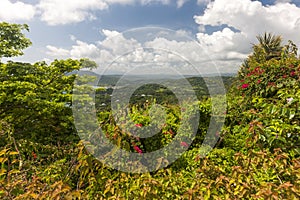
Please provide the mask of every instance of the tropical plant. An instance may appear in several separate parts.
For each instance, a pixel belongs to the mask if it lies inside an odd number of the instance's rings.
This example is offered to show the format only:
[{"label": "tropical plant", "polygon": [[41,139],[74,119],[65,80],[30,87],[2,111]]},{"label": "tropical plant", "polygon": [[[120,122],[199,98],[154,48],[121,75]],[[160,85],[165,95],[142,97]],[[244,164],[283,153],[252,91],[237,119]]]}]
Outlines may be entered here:
[{"label": "tropical plant", "polygon": [[[71,102],[89,103],[92,97],[87,95],[77,96],[73,93],[94,89],[84,85],[72,86],[76,76],[77,83],[90,82],[89,77],[83,76],[80,80],[74,71],[84,67],[93,67],[95,63],[88,60],[56,60],[50,64],[39,62],[34,64],[15,62],[0,63],[0,199],[142,199],[300,199],[300,150],[299,146],[300,130],[300,60],[297,56],[297,46],[290,41],[278,52],[281,47],[281,38],[267,35],[260,38],[262,44],[254,45],[254,52],[246,60],[228,94],[228,105],[225,127],[221,133],[217,133],[221,138],[217,146],[204,158],[203,153],[208,149],[200,146],[210,122],[211,98],[204,98],[197,102],[185,102],[180,106],[173,103],[158,106],[155,100],[146,103],[129,105],[127,110],[120,110],[118,125],[110,109],[100,109],[96,107],[99,126],[104,130],[105,135],[114,144],[120,148],[142,154],[162,148],[179,135],[178,147],[186,147],[186,134],[190,129],[187,123],[180,123],[196,109],[200,112],[200,121],[195,141],[180,158],[166,168],[149,173],[126,173],[113,169],[99,161],[87,151],[84,141],[80,141],[75,135],[71,108],[76,106]],[[136,138],[132,133],[151,123],[162,125],[160,130],[156,136],[149,138]],[[165,123],[161,124],[162,108],[164,106],[166,117]],[[147,160],[148,164],[159,162],[159,160]],[[89,120],[83,120],[82,124],[89,126]],[[88,118],[85,111],[80,118]],[[159,118],[151,118],[152,111]],[[183,126],[182,133],[179,132],[179,125]],[[87,104],[78,104],[78,108]],[[90,106],[94,113],[95,106]]]}]

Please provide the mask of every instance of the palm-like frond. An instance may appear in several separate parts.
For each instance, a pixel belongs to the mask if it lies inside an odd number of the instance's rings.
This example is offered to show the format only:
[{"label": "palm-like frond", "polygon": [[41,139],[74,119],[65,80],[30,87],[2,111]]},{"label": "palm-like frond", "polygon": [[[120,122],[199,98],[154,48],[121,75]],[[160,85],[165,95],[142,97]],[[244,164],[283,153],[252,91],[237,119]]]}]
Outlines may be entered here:
[{"label": "palm-like frond", "polygon": [[283,47],[281,43],[282,43],[282,37],[280,36],[274,35],[270,33],[265,33],[262,35],[257,36],[259,43],[258,45],[263,49],[266,54],[266,56],[267,60],[268,60],[275,57],[279,56]]}]

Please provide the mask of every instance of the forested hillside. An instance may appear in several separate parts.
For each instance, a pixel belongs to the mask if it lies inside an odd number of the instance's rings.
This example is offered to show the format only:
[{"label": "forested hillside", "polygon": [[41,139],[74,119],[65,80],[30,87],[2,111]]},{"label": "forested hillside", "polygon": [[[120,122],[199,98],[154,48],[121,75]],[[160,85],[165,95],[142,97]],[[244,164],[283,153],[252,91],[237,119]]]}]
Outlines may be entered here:
[{"label": "forested hillside", "polygon": [[[130,116],[135,123],[116,124],[108,104],[113,87],[118,78],[105,76],[95,94],[106,96],[96,103],[97,120],[106,137],[117,147],[129,152],[135,152],[137,155],[158,150],[168,145],[180,134],[178,146],[186,149],[183,155],[165,168],[146,173],[127,173],[108,167],[87,152],[85,144],[77,134],[72,113],[74,81],[77,76],[77,71],[83,68],[94,68],[96,64],[85,58],[79,59],[56,60],[49,64],[44,62],[24,63],[11,61],[4,63],[1,58],[22,55],[22,51],[32,43],[25,37],[24,32],[30,30],[27,25],[0,23],[0,190],[0,199],[300,199],[300,187],[300,60],[297,54],[297,46],[291,41],[282,45],[282,37],[266,33],[257,37],[258,43],[253,46],[253,51],[241,66],[235,78],[224,78],[227,89],[227,107],[225,124],[221,132],[215,133],[219,138],[216,146],[204,157],[202,144],[209,124],[212,111],[210,99],[202,79],[191,77],[187,78],[199,97],[197,102],[186,102],[180,107],[172,93],[162,86],[154,84],[139,88],[130,100],[129,113],[120,113],[125,118]],[[157,135],[146,139],[136,137],[129,131],[125,131],[121,128],[130,127],[133,132],[152,123],[150,112],[157,103],[165,107],[167,119]],[[184,132],[189,129],[179,129],[185,110],[192,112],[195,107],[199,111],[201,117],[193,143],[188,148]],[[141,161],[138,166],[150,165],[149,161]],[[168,102],[165,95],[172,95],[173,100]],[[145,101],[143,94],[153,97]]]}]

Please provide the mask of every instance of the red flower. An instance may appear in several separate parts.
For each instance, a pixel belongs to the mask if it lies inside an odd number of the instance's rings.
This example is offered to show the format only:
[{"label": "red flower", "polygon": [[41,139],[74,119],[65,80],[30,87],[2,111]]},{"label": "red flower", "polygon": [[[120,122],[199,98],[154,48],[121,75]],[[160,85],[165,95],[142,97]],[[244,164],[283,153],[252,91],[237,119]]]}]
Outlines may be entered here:
[{"label": "red flower", "polygon": [[244,89],[248,88],[249,84],[243,84],[242,87]]},{"label": "red flower", "polygon": [[34,160],[37,159],[37,156],[34,151],[33,153],[32,151],[32,155]]},{"label": "red flower", "polygon": [[184,147],[188,147],[188,144],[185,142],[181,142],[180,145]]},{"label": "red flower", "polygon": [[295,71],[292,71],[290,74],[290,76],[294,76],[295,75]]},{"label": "red flower", "polygon": [[135,151],[136,151],[140,154],[142,154],[143,153],[141,149],[137,146],[134,146]]},{"label": "red flower", "polygon": [[257,82],[258,84],[261,83],[261,80],[258,80]]},{"label": "red flower", "polygon": [[277,85],[273,82],[268,82],[268,86],[274,86]]},{"label": "red flower", "polygon": [[287,78],[287,75],[284,75],[281,77],[286,78]]},{"label": "red flower", "polygon": [[139,127],[139,128],[143,126],[142,124],[135,124],[135,127]]}]

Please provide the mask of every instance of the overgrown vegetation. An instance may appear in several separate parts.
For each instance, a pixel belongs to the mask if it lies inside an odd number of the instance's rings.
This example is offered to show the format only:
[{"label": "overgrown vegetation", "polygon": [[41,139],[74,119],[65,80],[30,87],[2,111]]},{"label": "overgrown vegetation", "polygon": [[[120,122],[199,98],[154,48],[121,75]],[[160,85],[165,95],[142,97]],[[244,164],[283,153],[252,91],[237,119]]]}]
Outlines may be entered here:
[{"label": "overgrown vegetation", "polygon": [[[202,119],[199,125],[196,138],[188,150],[175,162],[168,167],[154,172],[141,174],[125,173],[110,168],[104,165],[88,153],[77,135],[73,124],[72,109],[72,89],[75,76],[68,73],[86,66],[92,67],[94,63],[85,59],[79,60],[57,60],[50,64],[41,62],[33,64],[12,62],[0,63],[0,183],[0,199],[7,199],[300,199],[300,145],[299,141],[300,125],[300,60],[297,56],[297,47],[291,41],[286,45],[282,45],[281,37],[266,34],[258,37],[259,43],[253,46],[253,53],[246,59],[228,93],[228,107],[225,125],[222,132],[217,146],[204,159],[200,155],[203,150],[200,146],[208,126],[211,110],[210,98],[195,103],[199,108]],[[106,132],[108,138],[117,145],[128,151],[143,153],[158,149],[170,142],[177,133],[182,108],[173,104],[164,104],[167,108],[167,120],[158,135],[148,140],[140,140],[125,132],[115,124],[109,110],[99,110],[98,115],[100,125]],[[19,32],[28,26],[24,25],[10,25],[3,22],[0,26],[1,37],[11,36],[13,43],[6,43],[0,40],[1,56],[9,57],[19,55],[21,50],[31,43]],[[137,128],[145,126],[150,122],[149,111],[153,102],[147,102],[147,104],[135,104],[130,108],[135,124],[123,124]],[[185,146],[184,139],[178,145]],[[19,35],[16,39],[13,35]]]}]

